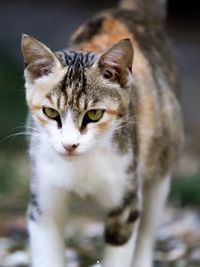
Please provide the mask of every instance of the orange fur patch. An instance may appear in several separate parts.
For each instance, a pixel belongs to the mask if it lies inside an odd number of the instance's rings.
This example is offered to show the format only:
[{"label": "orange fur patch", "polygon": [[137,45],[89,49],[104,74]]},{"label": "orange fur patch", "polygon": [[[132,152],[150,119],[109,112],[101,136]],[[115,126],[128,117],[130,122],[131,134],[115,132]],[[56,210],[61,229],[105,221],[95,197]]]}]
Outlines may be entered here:
[{"label": "orange fur patch", "polygon": [[[118,41],[125,38],[130,38],[131,40],[131,34],[125,26],[125,25],[120,22],[114,18],[110,16],[107,16],[104,21],[103,23],[102,30],[99,34],[95,35],[91,40],[80,45],[79,49],[86,51],[100,52],[106,49]],[[76,33],[80,32],[81,28],[80,30]]]},{"label": "orange fur patch", "polygon": [[35,105],[32,105],[29,107],[32,112],[35,112],[41,109],[41,106],[39,105],[33,104]]},{"label": "orange fur patch", "polygon": [[105,111],[110,115],[115,116],[119,116],[120,114],[117,110],[113,110],[109,109]]},{"label": "orange fur patch", "polygon": [[[142,54],[137,41],[134,37],[133,35],[123,23],[114,18],[110,16],[107,16],[104,21],[103,23],[102,30],[91,39],[90,40],[83,43],[78,46],[78,49],[85,51],[100,52],[104,51],[120,40],[125,38],[129,38],[131,41],[133,45],[134,51],[133,72],[136,72],[138,76],[142,79],[146,79],[146,74],[149,78],[149,67],[146,59],[144,55]],[[81,32],[81,31],[82,26],[75,34],[75,35]]]},{"label": "orange fur patch", "polygon": [[44,119],[37,115],[36,114],[37,119],[38,119],[42,126],[46,126],[48,123],[48,121]]},{"label": "orange fur patch", "polygon": [[110,120],[106,122],[99,123],[97,127],[101,130],[106,130],[108,127],[110,123]]}]

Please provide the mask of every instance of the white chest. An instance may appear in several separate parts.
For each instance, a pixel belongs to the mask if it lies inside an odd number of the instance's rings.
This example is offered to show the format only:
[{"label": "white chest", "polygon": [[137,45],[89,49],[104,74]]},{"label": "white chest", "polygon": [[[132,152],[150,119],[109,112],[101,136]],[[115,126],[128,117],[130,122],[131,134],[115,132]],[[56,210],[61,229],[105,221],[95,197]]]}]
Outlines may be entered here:
[{"label": "white chest", "polygon": [[130,177],[127,173],[127,170],[132,160],[130,154],[123,155],[118,155],[114,152],[102,150],[99,150],[70,161],[66,159],[54,155],[48,154],[48,157],[39,158],[37,162],[37,175],[41,185],[44,186],[50,185],[65,188],[76,193],[82,197],[89,195],[94,196],[101,206],[108,209],[120,204],[126,190],[130,183]]}]

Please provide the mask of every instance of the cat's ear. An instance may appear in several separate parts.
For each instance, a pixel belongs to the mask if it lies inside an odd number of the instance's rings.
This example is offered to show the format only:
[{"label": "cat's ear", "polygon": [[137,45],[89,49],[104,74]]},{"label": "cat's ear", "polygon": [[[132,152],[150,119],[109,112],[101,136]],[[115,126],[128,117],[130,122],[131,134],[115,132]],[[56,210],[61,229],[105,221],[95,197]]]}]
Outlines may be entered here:
[{"label": "cat's ear", "polygon": [[129,77],[130,77],[130,72],[132,72],[132,68],[133,58],[134,53],[132,45],[130,39],[122,39],[117,43],[103,53],[100,57],[98,61],[98,65],[103,76],[105,78],[111,81],[116,82],[117,82],[123,87],[127,85]]},{"label": "cat's ear", "polygon": [[26,77],[27,78],[32,81],[43,76],[45,76],[51,73],[57,68],[61,66],[61,64],[55,55],[49,48],[39,41],[27,35],[23,35],[22,38],[22,50],[24,58],[25,69],[25,73]]}]

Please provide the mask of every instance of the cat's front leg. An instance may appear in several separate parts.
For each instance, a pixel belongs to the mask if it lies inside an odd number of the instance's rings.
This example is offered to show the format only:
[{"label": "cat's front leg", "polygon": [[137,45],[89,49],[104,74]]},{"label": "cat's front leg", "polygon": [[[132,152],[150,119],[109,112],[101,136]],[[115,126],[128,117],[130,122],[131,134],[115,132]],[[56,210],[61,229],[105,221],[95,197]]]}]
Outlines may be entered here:
[{"label": "cat's front leg", "polygon": [[32,193],[29,206],[28,213],[28,224],[30,237],[31,255],[31,263],[33,267],[64,267],[64,226],[65,222],[66,206],[66,193],[64,189],[58,188],[49,187],[43,190],[40,188],[36,194]]},{"label": "cat's front leg", "polygon": [[135,246],[140,218],[140,208],[139,201],[135,195],[131,194],[129,198],[127,198],[122,207],[112,211],[108,215],[107,220],[105,228],[105,236],[106,246],[103,260],[102,265],[104,267],[131,267],[131,263],[132,263]]}]

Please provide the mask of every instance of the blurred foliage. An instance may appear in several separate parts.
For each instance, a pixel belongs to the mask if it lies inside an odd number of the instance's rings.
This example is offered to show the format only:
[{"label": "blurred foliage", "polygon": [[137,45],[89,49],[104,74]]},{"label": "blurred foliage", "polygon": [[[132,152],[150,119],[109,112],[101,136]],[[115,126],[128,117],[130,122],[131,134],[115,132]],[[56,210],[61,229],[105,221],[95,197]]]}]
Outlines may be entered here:
[{"label": "blurred foliage", "polygon": [[188,176],[183,176],[175,177],[172,181],[170,197],[171,201],[177,205],[181,206],[182,207],[191,206],[195,206],[199,207],[200,205],[200,173],[198,173]]},{"label": "blurred foliage", "polygon": [[[19,62],[14,62],[13,56],[12,58],[12,53],[10,53],[4,48],[0,48],[0,59],[1,57],[0,64],[0,118],[1,124],[0,129],[1,127],[0,134],[0,150],[7,150],[10,140],[8,137],[10,135],[23,130],[15,127],[24,125],[26,114],[25,95],[23,85],[24,83],[22,66],[20,66]],[[12,143],[12,145],[15,149],[19,149],[21,145],[21,138],[17,138],[15,142]]]},{"label": "blurred foliage", "polygon": [[27,163],[23,155],[15,154],[3,153],[5,154],[0,154],[0,170],[1,168],[0,177],[0,194],[4,195],[6,194],[8,195],[13,193],[14,191],[22,189],[24,192],[24,188],[27,184],[25,175],[27,174]]},{"label": "blurred foliage", "polygon": [[5,153],[0,153],[0,211],[3,210],[7,212],[17,212],[17,211],[25,208],[27,204],[26,205],[28,194],[28,188],[29,190],[28,181],[28,165],[27,158],[29,158],[22,154],[16,153],[3,152]]},{"label": "blurred foliage", "polygon": [[0,120],[0,195],[0,209],[10,209],[17,210],[16,206],[22,207],[28,190],[28,181],[27,160],[25,159],[26,147],[24,140],[24,136],[19,135],[15,136],[17,134],[24,131],[24,126],[26,118],[26,111],[24,87],[23,70],[22,62],[15,61],[11,51],[4,47],[0,47]]}]

